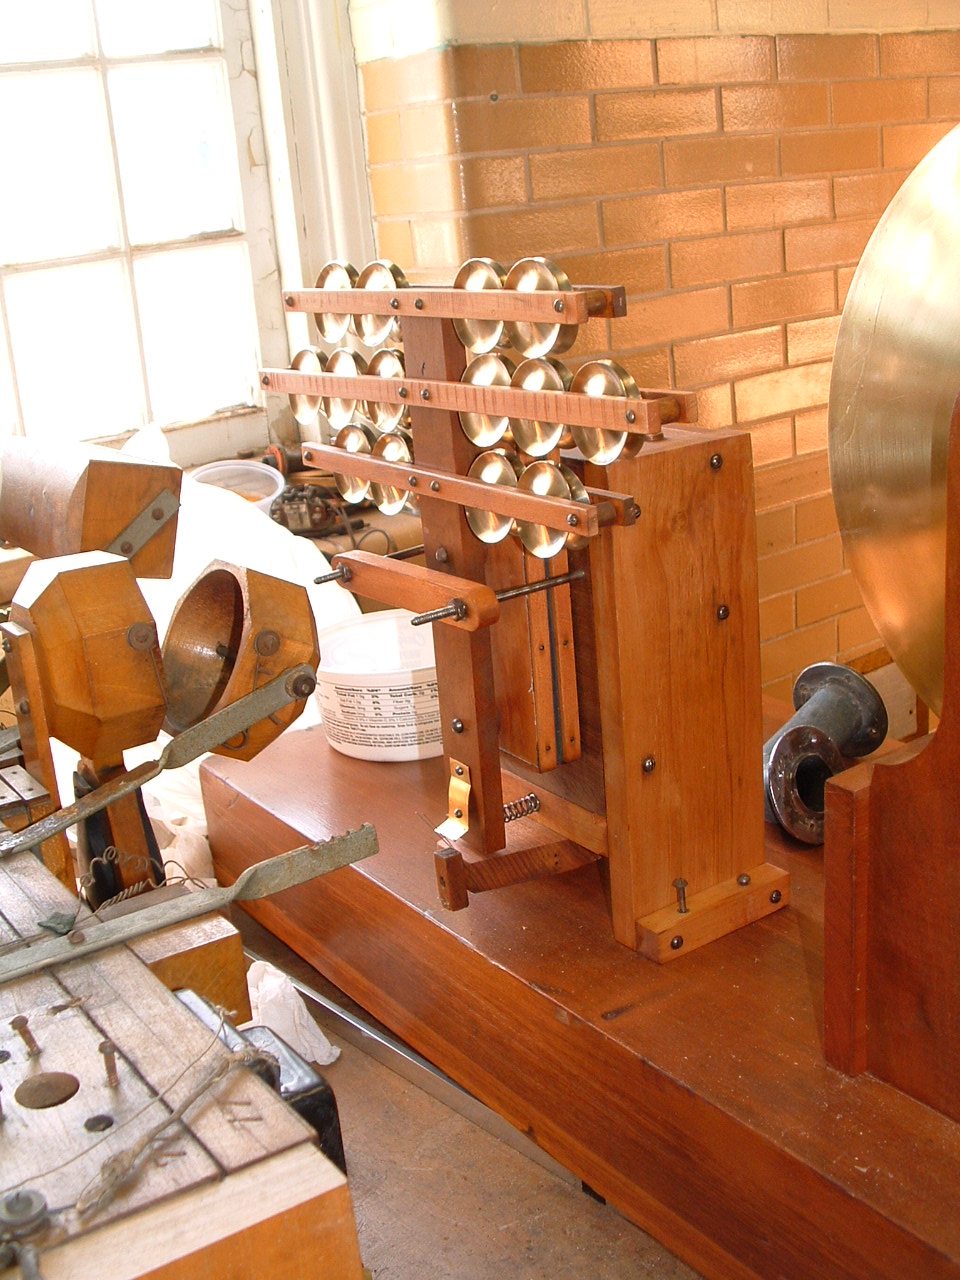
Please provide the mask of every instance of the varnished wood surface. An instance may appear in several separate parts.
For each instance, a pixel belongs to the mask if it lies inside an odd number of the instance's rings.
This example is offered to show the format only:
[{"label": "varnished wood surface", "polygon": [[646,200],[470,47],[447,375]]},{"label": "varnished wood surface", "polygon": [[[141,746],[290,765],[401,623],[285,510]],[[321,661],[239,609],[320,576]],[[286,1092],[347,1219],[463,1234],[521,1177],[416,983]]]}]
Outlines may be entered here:
[{"label": "varnished wood surface", "polygon": [[432,824],[446,812],[442,761],[370,766],[330,751],[319,728],[282,737],[251,764],[211,760],[201,772],[218,873],[228,882],[253,860],[368,820],[377,824],[381,854],[253,908],[258,918],[407,1041],[524,1131],[632,1218],[707,1275],[731,1277],[935,1277],[960,1275],[960,1131],[955,1123],[867,1075],[852,1081],[826,1065],[823,1048],[823,881],[821,851],[796,847],[767,828],[767,859],[791,871],[792,905],[668,966],[658,966],[613,941],[601,865],[479,896],[466,911],[447,913],[436,900]]}]

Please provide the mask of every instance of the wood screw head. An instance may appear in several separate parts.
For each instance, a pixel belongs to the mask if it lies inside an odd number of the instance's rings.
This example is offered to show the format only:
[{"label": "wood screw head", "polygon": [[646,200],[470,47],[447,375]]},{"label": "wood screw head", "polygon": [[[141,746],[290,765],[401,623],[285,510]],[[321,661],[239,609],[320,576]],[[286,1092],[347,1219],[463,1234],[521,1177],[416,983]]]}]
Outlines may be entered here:
[{"label": "wood screw head", "polygon": [[642,765],[643,772],[647,774],[652,773],[656,767],[656,761],[654,756],[651,755],[644,758]]},{"label": "wood screw head", "polygon": [[681,949],[684,941],[682,935],[675,935],[670,942],[670,946],[672,950],[677,951]]},{"label": "wood screw head", "polygon": [[723,457],[718,453],[716,453],[711,455],[709,464],[712,470],[718,471],[723,467]]},{"label": "wood screw head", "polygon": [[775,905],[781,901],[782,895],[781,891],[778,889],[774,889],[770,894],[770,902]]}]

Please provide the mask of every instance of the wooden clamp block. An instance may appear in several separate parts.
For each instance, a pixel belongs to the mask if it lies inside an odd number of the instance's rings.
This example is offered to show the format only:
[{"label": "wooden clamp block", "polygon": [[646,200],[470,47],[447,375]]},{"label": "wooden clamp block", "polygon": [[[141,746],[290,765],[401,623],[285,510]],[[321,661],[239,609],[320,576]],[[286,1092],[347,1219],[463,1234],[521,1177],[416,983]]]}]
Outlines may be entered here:
[{"label": "wooden clamp block", "polygon": [[647,957],[663,963],[717,939],[788,904],[790,890],[788,873],[769,863],[764,863],[732,879],[713,886],[687,899],[684,912],[677,906],[670,906],[653,913],[638,922],[640,949]]},{"label": "wooden clamp block", "polygon": [[558,840],[549,844],[521,849],[467,862],[459,850],[446,845],[435,852],[435,864],[439,895],[444,906],[453,911],[467,907],[469,894],[503,888],[541,877],[579,869],[596,861],[596,856],[570,840]]},{"label": "wooden clamp block", "polygon": [[351,592],[374,599],[382,603],[420,613],[442,609],[456,600],[461,601],[464,607],[463,615],[444,618],[445,623],[471,632],[497,621],[500,609],[495,593],[487,585],[472,580],[454,577],[429,568],[362,551],[349,551],[334,556],[331,561],[332,570],[344,570],[342,582]]}]

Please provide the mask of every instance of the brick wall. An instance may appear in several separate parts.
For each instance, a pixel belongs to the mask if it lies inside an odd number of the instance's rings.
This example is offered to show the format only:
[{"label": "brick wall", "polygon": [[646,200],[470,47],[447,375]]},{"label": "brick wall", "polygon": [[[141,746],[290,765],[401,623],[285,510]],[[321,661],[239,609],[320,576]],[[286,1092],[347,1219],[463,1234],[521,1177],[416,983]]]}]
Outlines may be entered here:
[{"label": "brick wall", "polygon": [[829,491],[826,439],[830,362],[840,314],[855,266],[877,219],[911,168],[960,118],[960,29],[911,33],[721,35],[455,46],[367,63],[361,68],[369,171],[380,253],[399,262],[413,279],[447,281],[463,259],[483,254],[507,264],[530,253],[557,260],[575,283],[626,284],[629,316],[611,324],[592,321],[566,359],[573,364],[592,353],[612,354],[644,385],[676,385],[698,390],[703,422],[749,429],[756,463],[763,676],[768,691],[787,697],[795,674],[810,661],[861,656],[879,644],[844,558]]}]

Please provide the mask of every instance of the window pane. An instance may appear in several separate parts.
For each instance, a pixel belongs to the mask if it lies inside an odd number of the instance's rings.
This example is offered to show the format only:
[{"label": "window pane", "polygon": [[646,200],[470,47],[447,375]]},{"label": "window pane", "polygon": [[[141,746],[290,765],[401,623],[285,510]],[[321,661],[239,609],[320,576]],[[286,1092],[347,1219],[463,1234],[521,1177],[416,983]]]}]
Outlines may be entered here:
[{"label": "window pane", "polygon": [[115,261],[20,273],[5,280],[5,296],[26,435],[41,435],[52,442],[93,438],[135,429],[144,424],[145,412],[132,305],[123,263]]},{"label": "window pane", "polygon": [[120,246],[120,234],[113,167],[100,76],[93,69],[0,74],[0,119],[8,124],[3,130],[5,198],[0,202],[0,263],[22,263],[76,255]]},{"label": "window pane", "polygon": [[129,56],[222,46],[218,10],[215,0],[95,0],[102,47],[106,57]]},{"label": "window pane", "polygon": [[96,46],[92,13],[89,0],[0,0],[0,63],[16,63],[34,61],[50,61],[87,56],[95,52]]},{"label": "window pane", "polygon": [[162,425],[202,417],[226,408],[257,403],[258,341],[252,298],[252,281],[246,245],[240,241],[151,254],[134,262],[134,272],[147,364],[147,374],[154,419]]},{"label": "window pane", "polygon": [[204,232],[240,228],[239,189],[235,135],[223,63],[219,60],[173,64],[148,64],[113,70],[108,75],[128,231],[131,243],[148,245]]}]

